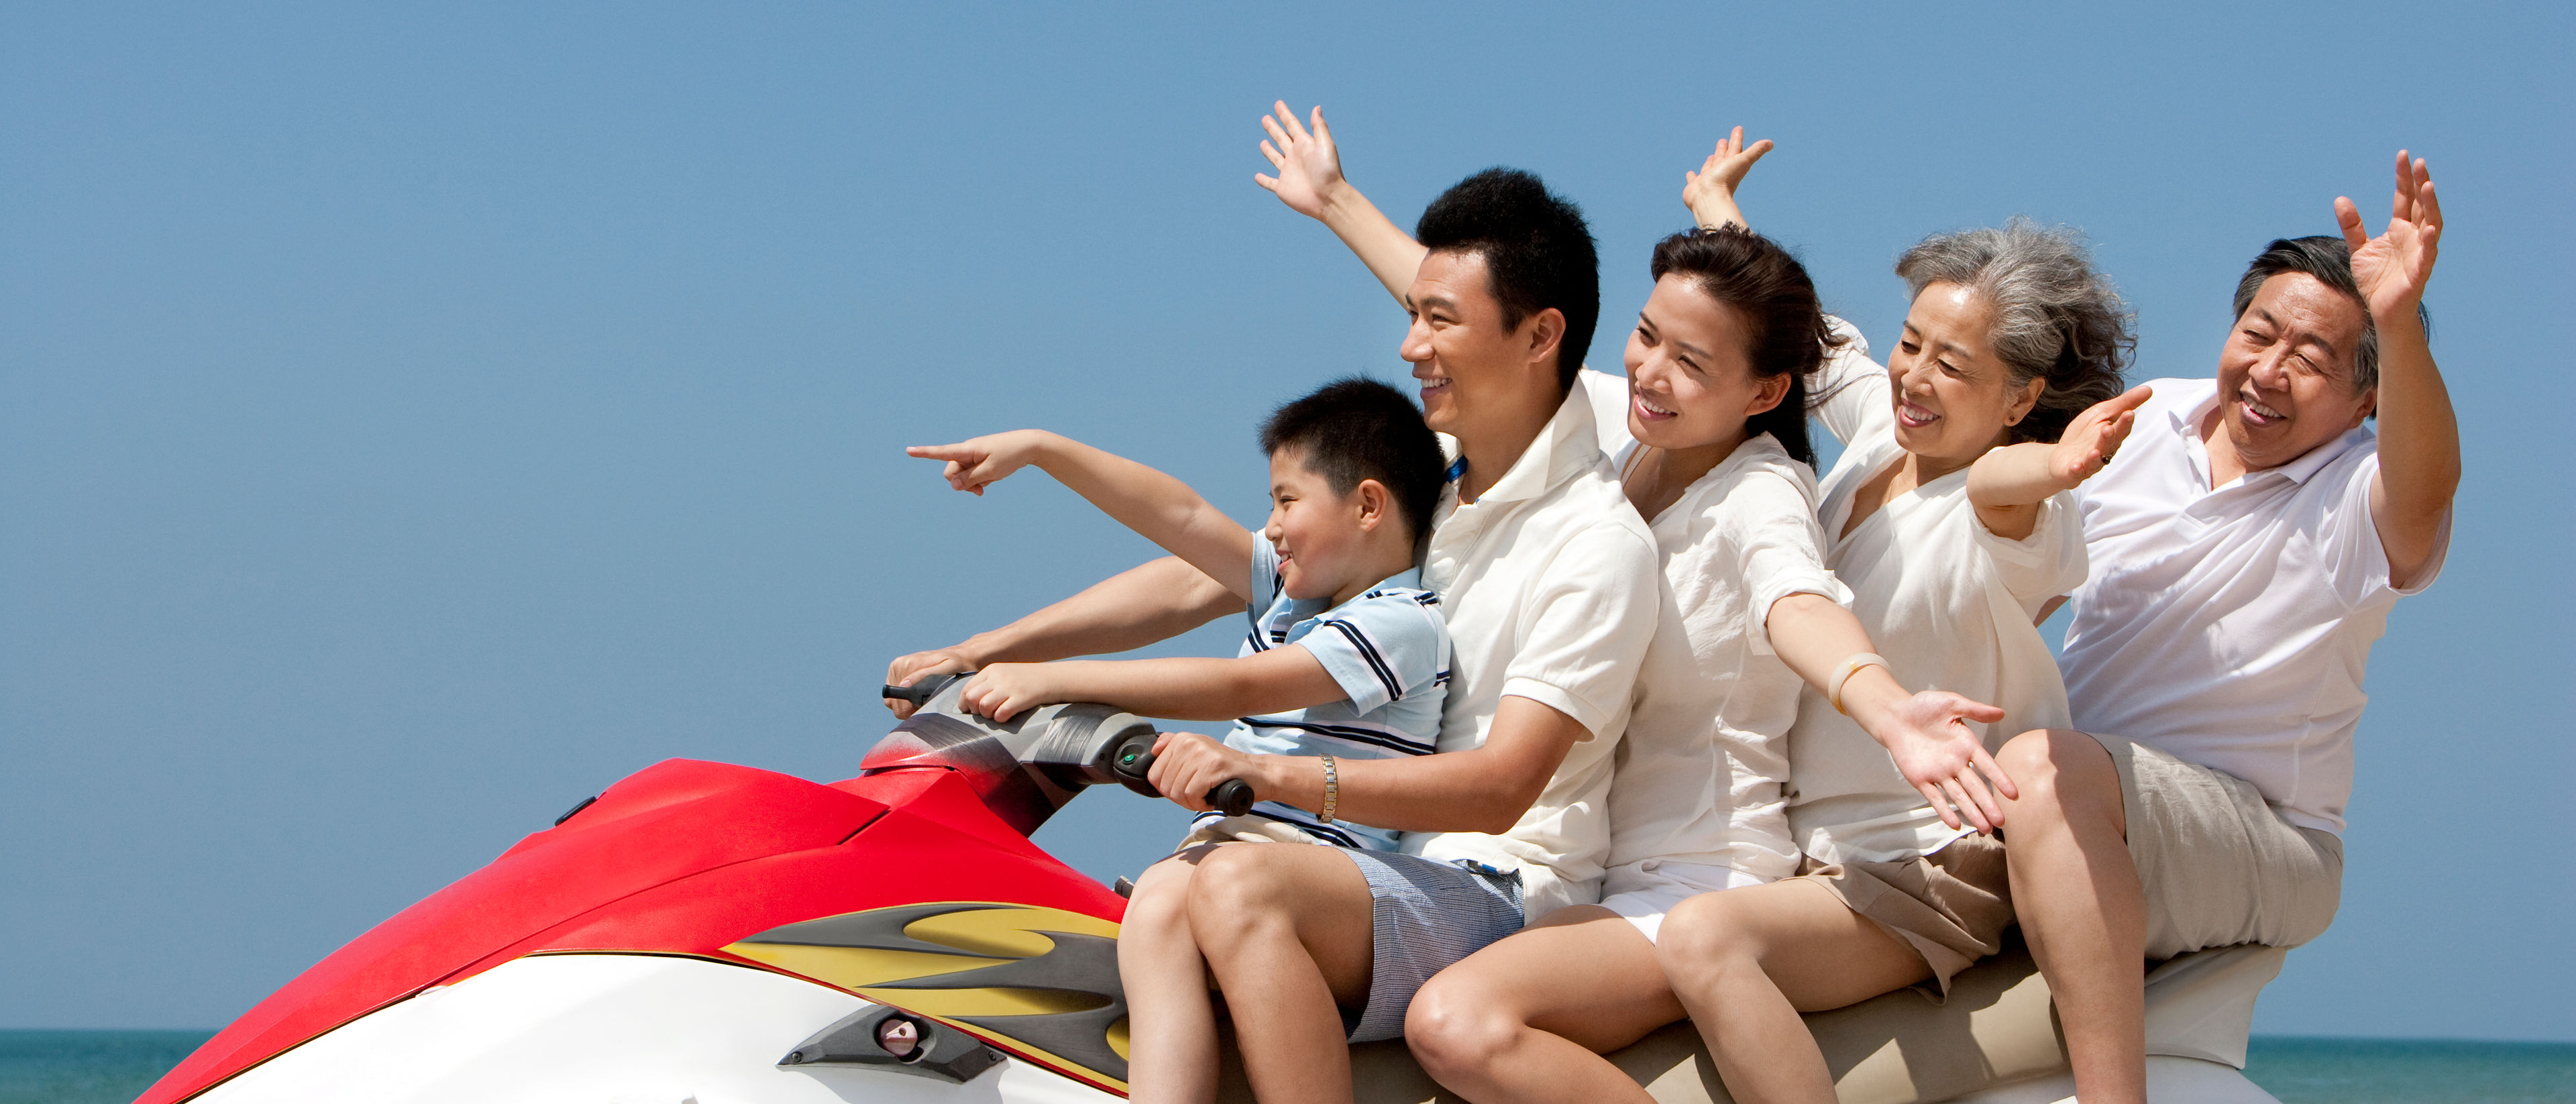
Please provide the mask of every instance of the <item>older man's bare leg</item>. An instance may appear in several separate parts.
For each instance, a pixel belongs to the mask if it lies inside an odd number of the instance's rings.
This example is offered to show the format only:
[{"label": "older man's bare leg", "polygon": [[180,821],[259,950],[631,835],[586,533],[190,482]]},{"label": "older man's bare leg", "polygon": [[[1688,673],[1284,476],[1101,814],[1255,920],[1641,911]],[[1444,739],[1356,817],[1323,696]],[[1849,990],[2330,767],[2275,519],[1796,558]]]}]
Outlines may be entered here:
[{"label": "older man's bare leg", "polygon": [[1258,1099],[1334,1104],[1353,1100],[1349,1055],[1340,1007],[1364,1004],[1371,979],[1373,904],[1367,880],[1350,858],[1335,848],[1282,843],[1222,847],[1203,859],[1190,881],[1189,917],[1192,932],[1228,1004],[1248,1080]]},{"label": "older man's bare leg", "polygon": [[2144,975],[2145,901],[2135,864],[2126,842],[2125,804],[2118,773],[2110,754],[2091,736],[2070,729],[2027,732],[2008,742],[1996,758],[2019,788],[2019,799],[2005,801],[2006,850],[2014,908],[2030,948],[2047,981],[2063,1026],[2079,1096],[2089,1104],[2145,1104]]}]

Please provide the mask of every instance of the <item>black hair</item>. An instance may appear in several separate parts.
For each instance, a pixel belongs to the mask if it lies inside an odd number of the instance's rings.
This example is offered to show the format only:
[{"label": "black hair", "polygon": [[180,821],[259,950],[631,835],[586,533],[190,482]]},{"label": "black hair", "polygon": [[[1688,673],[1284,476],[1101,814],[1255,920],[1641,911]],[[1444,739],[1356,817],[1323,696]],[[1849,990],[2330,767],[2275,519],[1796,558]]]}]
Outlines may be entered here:
[{"label": "black hair", "polygon": [[1447,461],[1437,439],[1409,398],[1388,384],[1360,377],[1349,377],[1332,382],[1277,409],[1261,426],[1258,442],[1265,453],[1275,456],[1284,449],[1298,449],[1303,466],[1325,479],[1337,495],[1349,495],[1364,480],[1374,479],[1387,488],[1410,536],[1417,544],[1428,533],[1444,480]]},{"label": "black hair", "polygon": [[1599,314],[1599,272],[1595,243],[1577,206],[1550,193],[1536,176],[1520,170],[1497,167],[1474,174],[1445,191],[1427,207],[1417,224],[1415,237],[1426,249],[1480,254],[1489,272],[1489,290],[1501,307],[1501,322],[1508,330],[1547,308],[1556,308],[1567,322],[1557,353],[1560,393],[1570,389],[1594,334]]},{"label": "black hair", "polygon": [[1731,223],[1722,227],[1681,232],[1661,240],[1654,249],[1650,272],[1656,280],[1678,274],[1713,299],[1734,309],[1747,328],[1747,362],[1757,379],[1788,375],[1790,388],[1779,404],[1746,420],[1747,437],[1769,432],[1791,457],[1812,467],[1816,459],[1808,435],[1809,379],[1823,368],[1830,350],[1840,347],[1847,339],[1831,330],[1809,275],[1798,260],[1776,242]]},{"label": "black hair", "polygon": [[[2265,282],[2273,276],[2295,272],[2311,276],[2362,308],[2364,330],[2357,349],[2353,351],[2351,388],[2355,395],[2376,385],[2379,377],[2378,341],[2374,322],[2352,272],[2348,242],[2336,236],[2310,236],[2292,239],[2275,239],[2256,257],[2242,277],[2234,295],[2234,317],[2241,320]],[[2419,302],[2417,318],[2429,328],[2429,314]]]}]

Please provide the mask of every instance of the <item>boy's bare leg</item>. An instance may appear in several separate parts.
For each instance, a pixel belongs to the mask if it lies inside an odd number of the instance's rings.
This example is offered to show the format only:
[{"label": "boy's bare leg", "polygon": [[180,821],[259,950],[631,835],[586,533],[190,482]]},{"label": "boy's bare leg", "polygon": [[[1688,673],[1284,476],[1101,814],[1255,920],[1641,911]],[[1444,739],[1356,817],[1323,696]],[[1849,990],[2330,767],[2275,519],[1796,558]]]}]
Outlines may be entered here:
[{"label": "boy's bare leg", "polygon": [[2109,752],[2090,736],[2070,729],[2026,732],[2007,743],[1997,759],[2019,786],[2020,798],[2006,801],[2008,867],[2016,915],[2057,1007],[2080,1097],[2089,1104],[2144,1104],[2144,894],[2125,836],[2125,804],[2117,771]]},{"label": "boy's bare leg", "polygon": [[1242,995],[1229,1001],[1237,1043],[1253,1093],[1259,1100],[1346,1104],[1353,1099],[1348,1047],[1339,1006],[1364,1003],[1371,975],[1373,906],[1367,882],[1353,861],[1335,848],[1282,843],[1218,848],[1202,860],[1191,879],[1189,922],[1200,950],[1224,993]]},{"label": "boy's bare leg", "polygon": [[1799,1013],[1842,1007],[1929,978],[1929,970],[1918,953],[1812,881],[1792,880],[1701,895],[1687,900],[1668,915],[1659,933],[1659,957],[1673,990],[1701,1033],[1729,1092],[1742,1104],[1832,1104],[1836,1099],[1831,1073]]},{"label": "boy's bare leg", "polygon": [[1579,906],[1556,911],[1532,926],[1479,951],[1436,975],[1415,998],[1407,1016],[1406,1039],[1418,1061],[1441,1085],[1479,1104],[1523,1101],[1652,1102],[1637,1082],[1601,1057],[1686,1014],[1666,983],[1652,943],[1627,920],[1596,906]]},{"label": "boy's bare leg", "polygon": [[1117,946],[1121,979],[1129,1009],[1130,1040],[1129,1097],[1140,1104],[1207,1104],[1216,1094],[1219,1045],[1215,1013],[1207,985],[1208,973],[1188,926],[1187,897],[1195,862],[1212,848],[1199,846],[1156,863],[1139,876],[1126,911]]}]

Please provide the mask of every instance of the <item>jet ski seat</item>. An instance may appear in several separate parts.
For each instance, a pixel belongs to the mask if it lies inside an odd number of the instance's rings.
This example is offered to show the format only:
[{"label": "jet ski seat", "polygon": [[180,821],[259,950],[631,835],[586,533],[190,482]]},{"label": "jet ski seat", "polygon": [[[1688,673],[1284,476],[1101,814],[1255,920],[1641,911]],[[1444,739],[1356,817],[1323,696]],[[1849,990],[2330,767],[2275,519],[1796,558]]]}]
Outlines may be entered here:
[{"label": "jet ski seat", "polygon": [[[1806,1018],[1832,1070],[1841,1104],[1904,1104],[1952,1100],[2067,1073],[2066,1056],[2048,990],[2017,936],[2001,953],[1954,978],[1951,997],[1939,1005],[1911,988]],[[2200,1059],[2242,1069],[2255,996],[2278,973],[2286,952],[2278,948],[2247,945],[2190,953],[2157,965],[2148,973],[2147,1004],[2149,1054]],[[1686,1020],[1661,1029],[1609,1057],[1663,1104],[1733,1104],[1695,1030]],[[1424,1075],[1400,1040],[1358,1045],[1352,1053],[1358,1104],[1465,1104]],[[1229,1046],[1218,1097],[1221,1104],[1251,1104],[1253,1097]]]}]

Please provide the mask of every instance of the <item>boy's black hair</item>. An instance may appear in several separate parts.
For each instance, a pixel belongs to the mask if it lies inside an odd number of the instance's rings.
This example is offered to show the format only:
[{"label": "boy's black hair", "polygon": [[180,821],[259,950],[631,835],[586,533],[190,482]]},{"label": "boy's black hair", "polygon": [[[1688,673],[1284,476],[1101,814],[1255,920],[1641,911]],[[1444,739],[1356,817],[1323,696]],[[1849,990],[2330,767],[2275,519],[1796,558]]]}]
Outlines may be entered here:
[{"label": "boy's black hair", "polygon": [[1444,479],[1446,460],[1435,436],[1409,398],[1389,385],[1360,377],[1346,377],[1278,408],[1261,426],[1259,441],[1264,453],[1274,456],[1284,449],[1299,449],[1303,466],[1325,479],[1337,495],[1348,495],[1364,480],[1374,479],[1387,488],[1411,538],[1418,543],[1428,531]]},{"label": "boy's black hair", "polygon": [[1596,328],[1600,302],[1597,251],[1582,214],[1575,205],[1548,192],[1538,177],[1524,171],[1497,167],[1470,176],[1440,195],[1424,212],[1416,227],[1416,241],[1431,251],[1471,252],[1485,257],[1491,293],[1500,304],[1505,328],[1517,327],[1525,318],[1552,307],[1562,312],[1567,326],[1557,352],[1560,392],[1571,388]]}]

